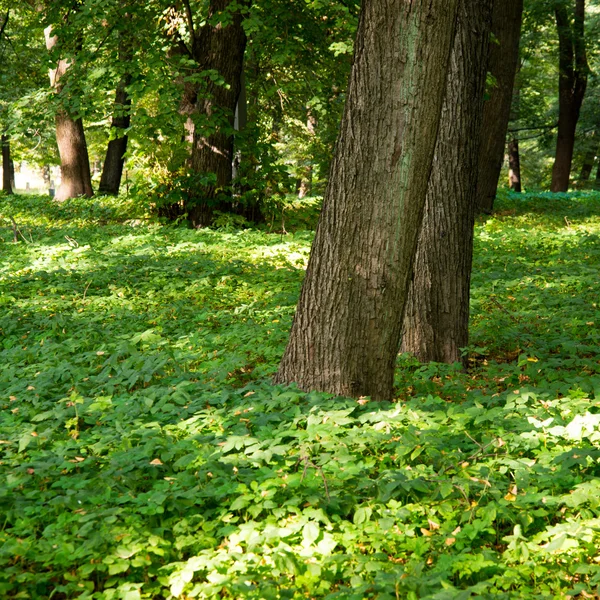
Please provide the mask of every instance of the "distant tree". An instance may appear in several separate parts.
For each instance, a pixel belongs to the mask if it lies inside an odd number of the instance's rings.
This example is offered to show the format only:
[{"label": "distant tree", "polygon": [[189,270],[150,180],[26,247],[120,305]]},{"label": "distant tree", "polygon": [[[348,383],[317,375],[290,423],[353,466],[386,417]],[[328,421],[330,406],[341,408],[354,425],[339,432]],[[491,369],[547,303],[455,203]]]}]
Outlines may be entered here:
[{"label": "distant tree", "polygon": [[372,0],[363,4],[355,46],[355,53],[345,110],[322,212],[289,341],[274,381],[281,383],[295,382],[303,390],[318,390],[350,396],[368,395],[375,399],[390,399],[393,394],[393,377],[400,340],[402,323],[444,96],[458,5],[457,0],[432,0],[426,3],[401,0]]},{"label": "distant tree", "polygon": [[65,86],[65,78],[76,56],[76,48],[68,49],[59,43],[59,36],[54,26],[50,25],[45,30],[45,37],[47,49],[56,61],[56,67],[50,70],[50,82],[58,97],[58,101],[55,118],[56,128],[56,137],[61,163],[61,184],[56,194],[57,199],[62,200],[83,195],[88,197],[93,195],[88,150],[84,130],[82,117],[78,112],[78,106],[77,97],[70,95],[69,88]]},{"label": "distant tree", "polygon": [[492,21],[492,30],[493,38],[490,50],[488,69],[493,80],[490,96],[484,106],[481,144],[477,183],[477,211],[488,214],[492,212],[506,145],[506,136],[510,114],[514,83],[518,60],[523,8],[523,0],[495,0]]},{"label": "distant tree", "polygon": [[132,25],[131,15],[125,14],[123,18],[125,26],[119,33],[118,63],[124,66],[124,71],[121,76],[116,89],[111,126],[111,131],[99,186],[99,193],[118,195],[123,171],[128,142],[128,136],[127,132],[131,121],[131,108],[132,100],[127,89],[132,81],[132,74],[131,63],[133,59],[132,42],[133,36],[127,27]]},{"label": "distant tree", "polygon": [[413,354],[423,362],[438,362],[453,363],[462,361],[462,349],[468,345],[469,305],[477,174],[493,0],[460,0],[457,26],[435,154],[426,200],[424,216],[415,259],[413,279],[405,311],[402,350]]},{"label": "distant tree", "polygon": [[576,128],[585,94],[589,71],[584,30],[585,26],[585,0],[574,0],[574,6],[571,12],[568,7],[572,0],[564,0],[556,4],[555,13],[559,42],[559,111],[555,161],[553,168],[551,189],[555,192],[564,192],[568,190],[574,149]]},{"label": "distant tree", "polygon": [[13,166],[10,151],[10,144],[9,137],[5,135],[1,135],[2,157],[3,179],[3,191],[8,194],[13,194],[12,182]]},{"label": "distant tree", "polygon": [[210,0],[207,13],[201,26],[188,0],[184,0],[183,4],[188,40],[179,37],[178,51],[192,62],[184,79],[184,91],[179,111],[186,116],[186,138],[192,148],[188,165],[194,174],[215,176],[214,182],[199,184],[186,200],[186,211],[192,226],[204,226],[210,224],[213,213],[230,190],[232,179],[234,115],[240,92],[246,36],[243,26],[243,13],[249,4],[249,0]]}]

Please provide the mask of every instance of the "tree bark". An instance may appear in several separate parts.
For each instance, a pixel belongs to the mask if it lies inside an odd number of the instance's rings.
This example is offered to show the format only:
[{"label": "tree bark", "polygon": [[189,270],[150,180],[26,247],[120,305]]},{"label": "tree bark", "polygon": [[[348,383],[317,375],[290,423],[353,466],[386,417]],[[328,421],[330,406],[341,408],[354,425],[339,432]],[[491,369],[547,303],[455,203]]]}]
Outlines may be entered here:
[{"label": "tree bark", "polygon": [[593,132],[590,139],[586,144],[588,147],[584,157],[579,179],[580,186],[583,187],[590,179],[598,150],[598,142],[596,132]]},{"label": "tree bark", "polygon": [[457,12],[457,0],[432,0],[426,3],[403,0],[371,0],[363,3],[345,109],[322,211],[290,337],[275,380],[278,384],[295,382],[302,390],[317,390],[349,396],[370,396],[375,399],[392,399],[393,379],[406,301],[439,124]]},{"label": "tree bark", "polygon": [[[67,109],[60,107],[57,111],[55,116],[56,130],[56,137],[61,163],[61,184],[56,195],[56,200],[62,200],[83,195],[89,197],[93,196],[89,159],[82,118],[71,115]],[[61,81],[69,67],[69,62],[63,59],[59,59],[56,69],[50,70],[50,82],[56,93],[60,94],[63,89]],[[46,46],[49,52],[54,48],[57,42],[57,36],[52,34],[52,27],[45,28]]]},{"label": "tree bark", "polygon": [[585,16],[585,0],[575,0],[575,7],[573,25],[571,25],[566,4],[558,4],[555,9],[556,22],[559,40],[559,109],[558,130],[555,161],[553,166],[551,190],[555,192],[568,192],[575,139],[575,134],[581,107],[585,94],[589,69],[587,61],[584,32]]},{"label": "tree bark", "polygon": [[[313,165],[311,160],[309,159],[308,164],[303,169],[303,173],[302,171],[298,191],[298,198],[303,198],[312,194],[313,172]],[[306,126],[309,135],[313,138],[316,134],[317,118],[310,112],[309,108],[307,119]]]},{"label": "tree bark", "polygon": [[12,181],[12,173],[13,169],[10,151],[10,142],[7,135],[1,135],[2,157],[3,179],[3,191],[9,195],[13,194]]},{"label": "tree bark", "polygon": [[520,153],[519,152],[519,143],[517,138],[512,138],[508,144],[509,174],[509,186],[510,190],[517,193],[521,193],[522,189],[521,180]]},{"label": "tree bark", "polygon": [[111,128],[111,138],[108,145],[98,192],[118,196],[123,170],[128,141],[128,137],[126,132],[130,125],[130,115],[131,99],[127,91],[132,79],[131,74],[125,74],[121,79],[116,91]]},{"label": "tree bark", "polygon": [[[202,85],[196,82],[186,84],[180,111],[188,116],[186,127],[186,137],[191,143],[190,169],[197,175],[212,174],[216,177],[214,184],[203,184],[190,191],[189,197],[185,202],[185,208],[192,226],[199,227],[210,224],[214,210],[228,206],[227,198],[230,194],[232,178],[234,116],[240,92],[246,37],[242,24],[243,18],[239,6],[248,2],[237,3],[233,0],[211,0],[206,23],[199,31],[195,30],[189,6],[186,2],[191,42],[188,52],[198,65],[194,71],[198,74],[208,70],[215,71],[224,79],[225,85],[215,82],[207,76]],[[221,21],[216,21],[219,14],[228,15]]]},{"label": "tree bark", "polygon": [[477,182],[477,195],[476,204],[478,212],[488,214],[492,212],[503,161],[516,71],[518,60],[523,8],[523,0],[494,0],[492,23],[492,32],[495,38],[490,47],[488,70],[496,81],[484,108],[480,154]]},{"label": "tree bark", "polygon": [[468,345],[469,305],[475,207],[475,190],[488,57],[491,17],[493,0],[460,0],[457,26],[435,154],[426,200],[424,216],[415,259],[413,279],[405,312],[402,351],[412,353],[422,362],[439,362],[452,363],[461,361],[461,349]]}]

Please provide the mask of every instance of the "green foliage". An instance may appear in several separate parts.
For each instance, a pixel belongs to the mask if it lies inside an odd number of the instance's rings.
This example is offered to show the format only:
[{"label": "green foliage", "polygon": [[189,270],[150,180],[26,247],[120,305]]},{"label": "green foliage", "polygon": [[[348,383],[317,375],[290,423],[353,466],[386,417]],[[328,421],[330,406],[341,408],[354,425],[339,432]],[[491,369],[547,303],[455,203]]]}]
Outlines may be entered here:
[{"label": "green foliage", "polygon": [[[556,598],[595,593],[600,583],[600,379],[597,293],[600,262],[600,199],[595,194],[507,197],[500,202],[498,215],[477,227],[474,285],[472,368],[465,373],[455,365],[421,365],[402,355],[397,374],[397,401],[387,404],[302,392],[268,383],[283,350],[313,235],[303,230],[285,236],[248,229],[189,230],[124,218],[132,207],[119,208],[118,200],[78,200],[58,205],[43,197],[0,198],[0,555],[0,595],[4,598],[57,599],[262,598]],[[285,225],[302,224],[299,206]],[[23,235],[14,243],[11,217]]]}]

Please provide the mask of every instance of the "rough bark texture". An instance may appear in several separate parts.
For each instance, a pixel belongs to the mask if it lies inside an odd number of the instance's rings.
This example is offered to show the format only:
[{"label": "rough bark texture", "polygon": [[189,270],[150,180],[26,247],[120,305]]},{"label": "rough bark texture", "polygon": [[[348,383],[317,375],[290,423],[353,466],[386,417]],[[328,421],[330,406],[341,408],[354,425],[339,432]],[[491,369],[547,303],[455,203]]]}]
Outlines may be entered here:
[{"label": "rough bark texture", "polygon": [[[62,200],[83,195],[88,196],[93,196],[89,159],[82,118],[71,115],[65,108],[58,108],[55,119],[56,127],[56,137],[61,163],[61,184],[56,194],[56,199]],[[61,79],[65,74],[69,66],[69,61],[60,59],[56,69],[50,70],[50,81],[57,94],[61,93],[62,88]],[[45,31],[46,46],[49,51],[57,44],[57,37],[52,34],[52,30],[49,26]]]},{"label": "rough bark texture", "polygon": [[460,0],[457,26],[435,154],[427,195],[424,216],[415,259],[413,279],[405,311],[402,350],[414,354],[419,360],[452,363],[461,361],[461,349],[468,345],[469,304],[475,206],[475,189],[486,77],[491,15],[493,0]]},{"label": "rough bark texture", "polygon": [[575,14],[572,26],[565,2],[556,6],[555,12],[559,43],[559,113],[557,142],[555,160],[553,167],[551,190],[555,192],[566,192],[569,187],[570,176],[575,140],[575,134],[581,107],[585,94],[589,69],[587,59],[584,34],[585,12],[585,0],[575,0]]},{"label": "rough bark texture", "polygon": [[[188,10],[188,21],[191,37],[189,52],[198,65],[196,72],[210,70],[217,71],[228,85],[220,85],[207,78],[201,89],[197,83],[187,83],[180,109],[183,114],[187,114],[186,137],[191,143],[190,169],[197,174],[213,174],[217,177],[215,185],[203,185],[198,187],[187,201],[185,207],[191,224],[196,227],[210,224],[214,210],[223,207],[223,199],[230,191],[232,176],[234,115],[240,92],[246,37],[242,24],[242,13],[229,7],[248,3],[229,0],[211,0],[206,24],[198,31],[194,29],[190,10]],[[196,124],[208,123],[214,132],[206,136],[206,128]],[[226,24],[215,22],[219,13],[228,15],[223,20]]]},{"label": "rough bark texture", "polygon": [[[116,89],[115,100],[111,125],[111,138],[108,145],[99,186],[99,192],[112,195],[118,195],[125,161],[124,156],[127,150],[128,138],[126,132],[130,125],[130,117],[131,98],[127,90],[133,78],[129,72],[122,76]],[[132,49],[128,39],[123,36],[127,34],[122,34],[119,50],[119,59],[123,64],[132,60]]]},{"label": "rough bark texture", "polygon": [[393,377],[400,340],[402,321],[438,130],[456,18],[457,0],[433,0],[425,3],[406,0],[367,0],[362,7],[346,105],[321,215],[289,342],[274,381],[281,383],[295,382],[303,390],[318,390],[355,397],[367,395],[375,399],[390,399],[393,394]]},{"label": "rough bark texture", "polygon": [[512,138],[508,145],[509,173],[509,188],[514,192],[521,193],[522,189],[521,180],[520,153],[519,152],[519,143],[517,138]]},{"label": "rough bark texture", "polygon": [[478,212],[488,214],[492,212],[503,161],[516,71],[518,59],[523,7],[523,0],[494,0],[492,23],[492,32],[495,38],[490,47],[488,70],[495,79],[495,84],[484,107],[480,156],[478,169],[476,206]]},{"label": "rough bark texture", "polygon": [[2,154],[3,182],[3,191],[9,194],[13,194],[12,183],[12,163],[10,153],[10,144],[8,136],[2,134],[1,138]]}]

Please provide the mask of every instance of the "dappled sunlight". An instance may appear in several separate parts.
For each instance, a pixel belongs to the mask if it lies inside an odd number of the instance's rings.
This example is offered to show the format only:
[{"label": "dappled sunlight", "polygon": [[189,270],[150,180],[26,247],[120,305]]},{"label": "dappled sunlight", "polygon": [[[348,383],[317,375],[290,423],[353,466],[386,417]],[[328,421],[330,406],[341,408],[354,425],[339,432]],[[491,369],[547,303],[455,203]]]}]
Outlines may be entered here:
[{"label": "dappled sunlight", "polygon": [[475,593],[528,585],[531,565],[566,575],[583,566],[595,577],[599,505],[600,377],[597,298],[598,280],[597,218],[587,221],[592,235],[543,229],[543,219],[533,232],[506,217],[498,229],[486,226],[478,230],[474,291],[472,364],[466,372],[458,365],[422,365],[402,354],[396,374],[396,402],[384,403],[305,392],[269,384],[286,342],[310,244],[310,235],[278,236],[250,230],[238,233],[165,227],[90,226],[81,231],[78,248],[65,243],[64,230],[52,228],[35,244],[3,242],[1,290],[0,448],[5,484],[0,493],[6,524],[0,536],[4,591],[27,587],[43,598],[59,585],[122,597],[275,597],[290,590],[290,580],[301,595],[362,598],[394,588],[400,597],[469,590]]}]

